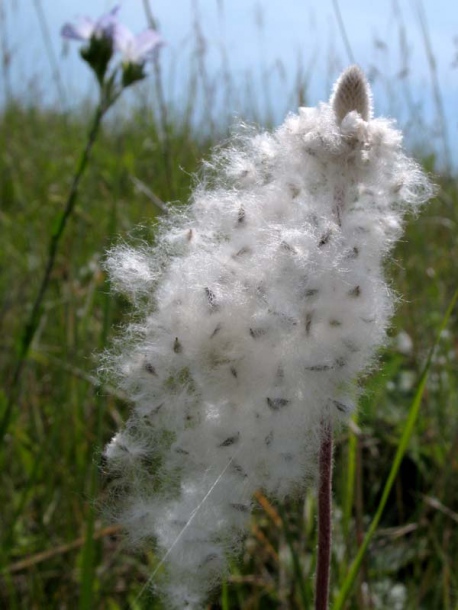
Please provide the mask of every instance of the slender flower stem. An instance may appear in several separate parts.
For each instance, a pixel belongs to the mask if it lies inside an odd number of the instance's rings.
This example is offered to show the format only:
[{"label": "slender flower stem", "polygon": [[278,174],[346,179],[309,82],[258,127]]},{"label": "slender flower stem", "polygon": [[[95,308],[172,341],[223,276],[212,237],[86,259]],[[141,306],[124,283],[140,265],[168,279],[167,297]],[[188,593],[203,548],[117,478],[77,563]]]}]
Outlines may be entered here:
[{"label": "slender flower stem", "polygon": [[329,586],[330,564],[332,529],[331,519],[332,501],[332,453],[333,449],[332,428],[330,421],[322,421],[321,425],[322,436],[319,461],[319,483],[318,506],[318,550],[315,599],[315,610],[328,610]]},{"label": "slender flower stem", "polygon": [[10,393],[5,411],[0,424],[0,442],[1,442],[9,426],[14,405],[18,396],[21,377],[32,343],[39,325],[42,311],[42,304],[49,285],[56,258],[58,248],[68,220],[73,211],[77,198],[79,186],[87,166],[103,117],[113,102],[113,99],[107,100],[102,92],[102,98],[94,115],[87,141],[78,162],[65,207],[60,216],[53,230],[49,244],[47,261],[39,289],[21,339],[18,357],[12,380]]}]

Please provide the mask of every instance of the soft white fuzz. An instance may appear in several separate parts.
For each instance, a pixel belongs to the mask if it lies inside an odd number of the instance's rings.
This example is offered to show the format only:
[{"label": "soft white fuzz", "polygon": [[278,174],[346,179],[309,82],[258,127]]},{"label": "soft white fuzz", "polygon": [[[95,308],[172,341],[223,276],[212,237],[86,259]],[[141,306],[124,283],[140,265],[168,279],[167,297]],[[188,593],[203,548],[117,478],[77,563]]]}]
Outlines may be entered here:
[{"label": "soft white fuzz", "polygon": [[225,148],[216,152],[186,209],[173,209],[159,230],[156,245],[139,249],[120,246],[109,253],[107,265],[115,287],[131,296],[137,313],[105,363],[134,404],[131,417],[105,450],[109,472],[113,475],[112,498],[117,518],[126,526],[135,544],[154,542],[165,556],[166,572],[159,577],[169,608],[202,608],[209,589],[217,583],[227,566],[228,554],[238,551],[251,513],[253,492],[259,488],[278,498],[301,491],[308,480],[315,477],[322,419],[346,420],[354,407],[355,379],[370,365],[378,347],[383,343],[394,301],[382,275],[382,262],[401,233],[403,213],[429,199],[433,189],[418,165],[403,154],[400,134],[388,120],[372,118],[371,90],[359,68],[351,67],[340,77],[329,104],[301,109],[273,133],[244,132]]}]

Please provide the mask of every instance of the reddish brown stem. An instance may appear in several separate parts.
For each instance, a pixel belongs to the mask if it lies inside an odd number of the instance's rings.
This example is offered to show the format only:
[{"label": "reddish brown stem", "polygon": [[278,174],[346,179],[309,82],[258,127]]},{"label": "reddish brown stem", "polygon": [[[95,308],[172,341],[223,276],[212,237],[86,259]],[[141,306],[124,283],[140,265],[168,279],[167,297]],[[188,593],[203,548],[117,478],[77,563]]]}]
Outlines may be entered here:
[{"label": "reddish brown stem", "polygon": [[315,603],[315,610],[328,610],[330,566],[331,549],[332,529],[331,515],[332,509],[332,453],[333,449],[332,430],[331,423],[323,421],[321,425],[321,430],[322,436],[321,441],[319,461],[319,483],[318,506],[318,552],[316,578]]}]

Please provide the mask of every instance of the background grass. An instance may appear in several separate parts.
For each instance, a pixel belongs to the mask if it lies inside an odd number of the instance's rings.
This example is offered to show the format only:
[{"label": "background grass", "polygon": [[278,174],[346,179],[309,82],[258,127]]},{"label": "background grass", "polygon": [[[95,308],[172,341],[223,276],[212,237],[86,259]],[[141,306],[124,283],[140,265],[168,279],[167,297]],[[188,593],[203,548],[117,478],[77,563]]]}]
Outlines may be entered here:
[{"label": "background grass", "polygon": [[[153,550],[143,557],[130,553],[118,529],[102,521],[99,507],[103,500],[102,449],[128,413],[129,407],[113,388],[101,386],[95,375],[98,356],[123,320],[129,304],[111,294],[100,263],[108,246],[119,239],[154,239],[154,222],[160,210],[154,201],[186,201],[196,171],[212,145],[226,136],[227,123],[213,124],[204,132],[192,117],[211,104],[216,86],[232,89],[226,73],[219,84],[206,82],[204,63],[194,60],[189,95],[180,112],[165,105],[158,94],[161,74],[152,79],[154,105],[140,96],[123,120],[108,120],[104,125],[78,197],[77,206],[61,243],[45,305],[24,373],[9,430],[0,449],[0,580],[0,607],[8,609],[88,609],[161,608],[145,584],[158,562]],[[439,177],[440,193],[416,221],[410,218],[404,241],[399,245],[387,271],[401,298],[391,332],[392,341],[380,356],[380,368],[365,379],[358,420],[337,439],[334,476],[335,498],[332,592],[335,598],[377,507],[416,392],[427,355],[457,285],[458,235],[458,195],[456,179],[451,170]],[[455,310],[435,350],[416,428],[406,451],[380,523],[361,566],[359,580],[345,607],[349,609],[458,609],[458,322]],[[78,156],[86,141],[88,108],[68,114],[12,100],[0,114],[0,261],[0,337],[1,410],[5,407],[21,335],[41,281],[52,226],[64,206]],[[222,592],[215,591],[213,608],[274,609],[309,608],[312,600],[316,537],[315,493],[311,490],[306,497],[275,506],[262,493],[257,496],[258,506],[240,563],[234,564]],[[290,97],[303,103],[307,84],[299,77]],[[419,151],[429,171],[434,171],[435,159]],[[252,106],[251,115],[267,124]]]}]

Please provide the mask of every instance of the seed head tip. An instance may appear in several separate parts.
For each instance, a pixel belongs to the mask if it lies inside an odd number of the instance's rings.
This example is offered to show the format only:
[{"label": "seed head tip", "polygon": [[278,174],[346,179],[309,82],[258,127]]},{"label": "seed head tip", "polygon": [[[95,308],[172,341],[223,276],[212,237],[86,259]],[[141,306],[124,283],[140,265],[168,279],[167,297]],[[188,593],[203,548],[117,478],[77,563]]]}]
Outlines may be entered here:
[{"label": "seed head tip", "polygon": [[348,113],[354,111],[358,112],[362,119],[366,121],[372,117],[372,96],[370,87],[365,75],[361,69],[356,65],[352,65],[345,70],[336,81],[330,102],[337,116],[338,121],[340,124]]}]

